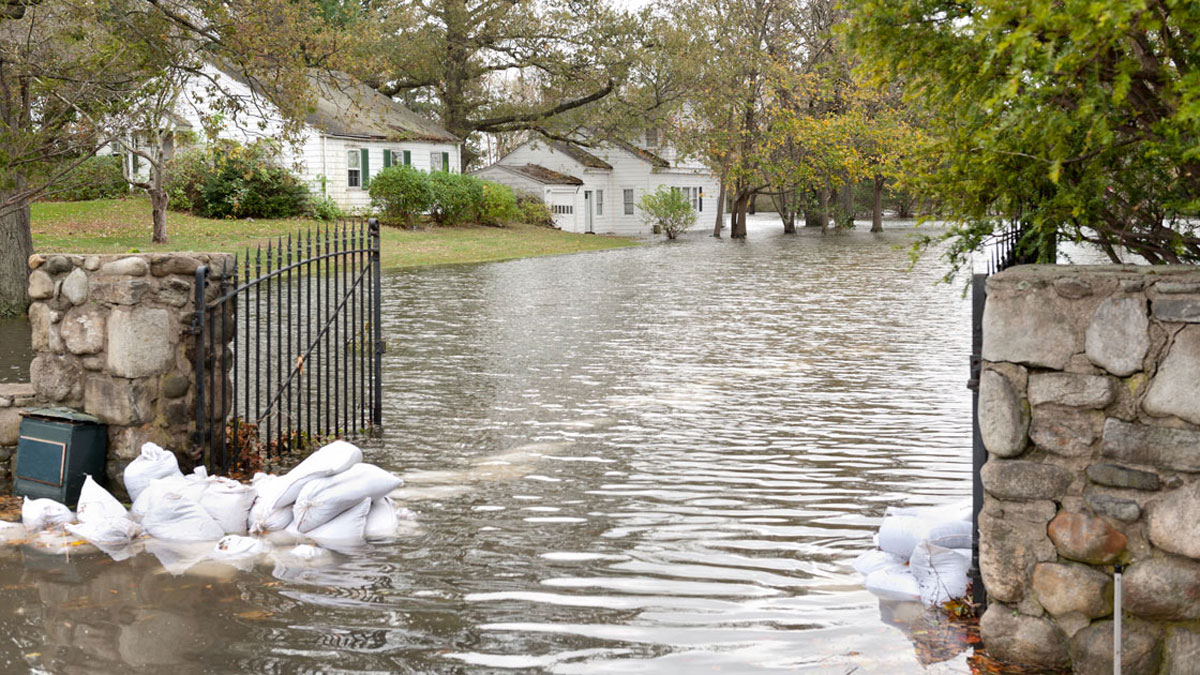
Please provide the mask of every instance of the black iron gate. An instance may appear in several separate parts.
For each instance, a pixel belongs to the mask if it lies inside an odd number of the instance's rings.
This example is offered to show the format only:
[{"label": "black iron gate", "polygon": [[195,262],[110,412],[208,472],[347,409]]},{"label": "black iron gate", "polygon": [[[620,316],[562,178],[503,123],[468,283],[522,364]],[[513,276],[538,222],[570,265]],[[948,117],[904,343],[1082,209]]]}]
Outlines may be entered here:
[{"label": "black iron gate", "polygon": [[978,420],[978,405],[982,358],[982,323],[986,300],[986,281],[989,276],[1019,264],[1029,264],[1037,262],[1037,251],[1029,252],[1029,242],[1022,242],[1029,230],[1019,224],[1007,228],[1000,234],[986,254],[984,273],[973,273],[971,282],[972,294],[972,349],[968,387],[972,392],[973,485],[972,552],[972,562],[970,573],[973,584],[972,601],[982,610],[986,605],[986,590],[982,581],[979,563],[979,528],[978,518],[983,506],[983,489],[980,477],[981,468],[987,460],[987,451],[982,441]]},{"label": "black iron gate", "polygon": [[348,221],[283,238],[235,256],[232,269],[198,268],[195,274],[194,369],[196,379],[194,456],[215,473],[224,473],[251,456],[275,456],[332,438],[355,436],[382,423],[381,374],[383,344],[381,328],[380,228],[377,219]]}]

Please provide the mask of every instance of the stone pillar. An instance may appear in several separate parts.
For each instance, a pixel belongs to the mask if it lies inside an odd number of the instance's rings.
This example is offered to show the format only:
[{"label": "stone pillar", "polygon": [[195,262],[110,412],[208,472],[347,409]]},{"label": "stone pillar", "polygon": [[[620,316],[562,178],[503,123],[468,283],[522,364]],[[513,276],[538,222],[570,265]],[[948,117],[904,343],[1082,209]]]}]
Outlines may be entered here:
[{"label": "stone pillar", "polygon": [[120,488],[123,469],[137,454],[143,442],[152,441],[177,453],[183,466],[189,466],[194,405],[191,324],[194,307],[194,271],[201,265],[208,264],[218,278],[222,269],[232,269],[233,256],[225,254],[150,254],[31,256],[29,263],[30,320],[35,357],[29,369],[33,387],[40,403],[76,408],[99,418],[109,425],[108,479],[111,487]]},{"label": "stone pillar", "polygon": [[989,459],[980,473],[986,497],[980,520],[980,564],[991,605],[980,622],[988,652],[1003,660],[1042,666],[1070,666],[1077,672],[1112,672],[1113,564],[1125,564],[1123,673],[1194,672],[1200,647],[1200,533],[1200,269],[1185,267],[1125,267],[1021,266],[990,277],[985,315],[979,420]]}]

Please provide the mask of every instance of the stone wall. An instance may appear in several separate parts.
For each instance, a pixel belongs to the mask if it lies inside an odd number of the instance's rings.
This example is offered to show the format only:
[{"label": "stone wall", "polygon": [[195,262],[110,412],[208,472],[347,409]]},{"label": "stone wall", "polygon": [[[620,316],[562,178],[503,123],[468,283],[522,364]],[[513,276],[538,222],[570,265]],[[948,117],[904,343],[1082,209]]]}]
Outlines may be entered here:
[{"label": "stone wall", "polygon": [[29,311],[34,355],[29,374],[39,405],[64,406],[90,413],[107,423],[109,432],[108,477],[111,486],[120,488],[120,473],[147,440],[176,451],[185,467],[193,463],[186,454],[191,447],[190,432],[194,429],[193,342],[189,331],[194,307],[194,272],[201,265],[206,263],[218,278],[222,269],[232,269],[232,257],[224,254],[121,254],[117,255],[35,255],[30,258],[29,292],[32,302]]},{"label": "stone wall", "polygon": [[1124,564],[1123,664],[1125,673],[1200,673],[1200,269],[1186,268],[1021,266],[990,277],[984,322],[983,363],[979,394],[979,423],[989,459],[981,471],[985,497],[979,520],[981,570],[990,604],[980,623],[988,651],[1004,660],[1047,666],[1071,665],[1076,672],[1112,672],[1113,564]]}]

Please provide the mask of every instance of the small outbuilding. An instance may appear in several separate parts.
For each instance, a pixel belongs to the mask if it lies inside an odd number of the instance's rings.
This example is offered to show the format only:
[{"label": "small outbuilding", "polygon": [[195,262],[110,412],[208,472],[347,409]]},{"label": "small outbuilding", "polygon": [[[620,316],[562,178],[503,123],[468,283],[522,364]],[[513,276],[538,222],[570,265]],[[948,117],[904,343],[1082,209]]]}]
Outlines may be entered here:
[{"label": "small outbuilding", "polygon": [[584,182],[579,178],[535,164],[529,163],[522,165],[512,165],[494,164],[479,170],[471,171],[472,175],[510,187],[516,192],[529,194],[542,198],[554,215],[555,225],[561,229],[568,231],[576,231],[576,204],[579,191]]}]

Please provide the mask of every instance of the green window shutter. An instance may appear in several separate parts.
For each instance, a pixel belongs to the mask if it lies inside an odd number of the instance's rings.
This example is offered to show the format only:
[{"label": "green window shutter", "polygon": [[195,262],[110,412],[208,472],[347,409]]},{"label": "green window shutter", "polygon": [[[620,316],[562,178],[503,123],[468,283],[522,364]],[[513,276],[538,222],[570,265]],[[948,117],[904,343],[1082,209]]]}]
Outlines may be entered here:
[{"label": "green window shutter", "polygon": [[365,190],[369,185],[370,170],[369,167],[369,150],[365,147],[361,149],[361,170],[362,174],[361,179],[361,185]]},{"label": "green window shutter", "polygon": [[449,152],[442,152],[442,169],[447,172],[450,172],[449,163]]},{"label": "green window shutter", "polygon": [[411,166],[411,151],[407,150],[403,150],[403,164],[406,166]]},{"label": "green window shutter", "polygon": [[383,169],[389,168],[392,164],[392,152],[388,149],[383,149]]}]

